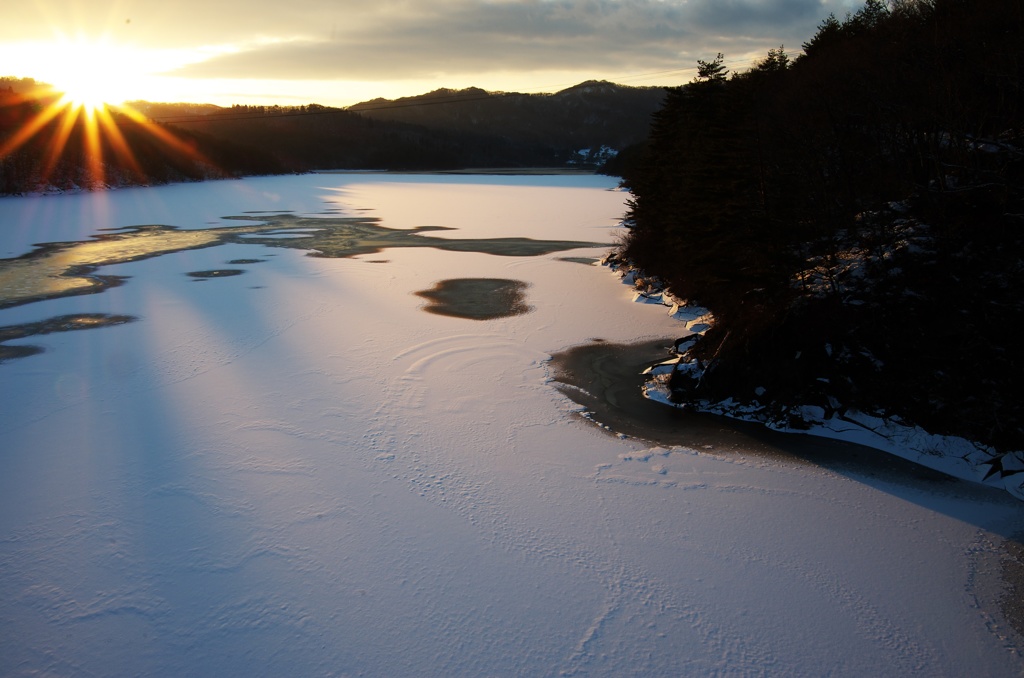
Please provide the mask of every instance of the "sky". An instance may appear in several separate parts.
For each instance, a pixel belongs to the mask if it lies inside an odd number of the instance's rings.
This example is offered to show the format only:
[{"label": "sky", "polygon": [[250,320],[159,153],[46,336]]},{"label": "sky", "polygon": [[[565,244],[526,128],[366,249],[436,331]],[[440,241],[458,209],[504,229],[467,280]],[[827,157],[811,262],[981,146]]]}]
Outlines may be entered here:
[{"label": "sky", "polygon": [[593,78],[633,85],[678,85],[692,80],[697,59],[711,60],[720,51],[731,69],[743,70],[774,46],[795,54],[830,12],[841,18],[861,5],[860,0],[363,0],[174,0],[25,0],[0,8],[0,76],[29,77],[67,89],[84,86],[112,103],[137,99],[219,104],[346,105],[378,97],[412,96],[441,88],[480,87],[490,91],[553,92]]}]

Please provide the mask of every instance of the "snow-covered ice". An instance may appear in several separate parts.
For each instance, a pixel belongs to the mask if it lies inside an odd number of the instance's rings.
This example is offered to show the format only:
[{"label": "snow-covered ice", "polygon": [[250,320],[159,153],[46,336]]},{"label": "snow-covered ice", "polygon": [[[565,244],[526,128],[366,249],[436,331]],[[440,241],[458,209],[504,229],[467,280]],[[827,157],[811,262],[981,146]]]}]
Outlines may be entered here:
[{"label": "snow-covered ice", "polygon": [[[129,278],[103,293],[55,299],[0,310],[0,327],[83,313],[131,314],[139,320],[114,326],[41,335],[9,342],[42,346],[46,352],[0,365],[0,675],[316,676],[775,675],[791,676],[1020,675],[1022,639],[999,601],[1022,569],[1009,553],[1024,531],[1024,504],[1001,492],[967,483],[829,469],[793,456],[668,447],[611,435],[579,417],[576,406],[552,386],[547,361],[552,352],[597,338],[613,343],[679,335],[680,322],[631,299],[607,271],[563,258],[601,256],[600,247],[525,258],[405,247],[346,259],[309,257],[284,238],[281,247],[240,243],[190,250],[103,268],[99,273]],[[222,217],[288,211],[303,215],[377,216],[387,227],[447,226],[431,235],[447,238],[522,237],[611,243],[627,197],[606,177],[393,176],[345,174],[263,178],[85,194],[0,200],[0,257],[21,256],[36,242],[82,240],[104,228],[161,223],[191,229],[241,224]],[[448,278],[522,280],[530,313],[482,321],[425,313],[418,292]],[[185,274],[231,266],[244,274],[198,280]]]}]

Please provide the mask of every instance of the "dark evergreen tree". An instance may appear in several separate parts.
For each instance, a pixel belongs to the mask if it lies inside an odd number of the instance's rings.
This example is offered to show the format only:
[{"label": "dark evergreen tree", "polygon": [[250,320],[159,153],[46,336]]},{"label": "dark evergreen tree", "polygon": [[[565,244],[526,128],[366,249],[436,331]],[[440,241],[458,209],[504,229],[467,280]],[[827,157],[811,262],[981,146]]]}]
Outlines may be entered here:
[{"label": "dark evergreen tree", "polygon": [[703,398],[737,396],[760,386],[769,390],[761,399],[880,409],[945,433],[955,433],[1004,447],[1024,445],[1024,410],[1013,385],[1024,379],[1024,350],[1010,328],[1024,322],[1024,304],[1015,292],[1024,284],[1024,132],[1024,29],[1020,0],[933,0],[892,4],[871,0],[841,23],[830,15],[794,61],[779,47],[748,71],[725,78],[722,56],[700,64],[695,82],[670,91],[653,124],[644,161],[633,163],[624,180],[632,192],[632,227],[622,247],[624,257],[665,282],[672,293],[710,307],[719,321],[690,352],[712,365],[701,384]]}]

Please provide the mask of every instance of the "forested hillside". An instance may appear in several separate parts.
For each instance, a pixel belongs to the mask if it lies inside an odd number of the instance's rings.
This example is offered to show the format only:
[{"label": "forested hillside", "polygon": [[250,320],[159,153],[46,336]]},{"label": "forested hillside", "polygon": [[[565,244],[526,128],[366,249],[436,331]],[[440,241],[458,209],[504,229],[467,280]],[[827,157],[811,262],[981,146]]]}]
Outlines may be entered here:
[{"label": "forested hillside", "polygon": [[459,90],[441,89],[424,95],[393,100],[378,99],[354,105],[350,109],[372,119],[399,121],[452,132],[471,133],[501,139],[508,143],[546,148],[555,157],[565,157],[584,149],[591,149],[591,156],[595,156],[601,147],[619,150],[642,141],[650,124],[650,118],[664,100],[665,89],[660,87],[630,87],[603,81],[588,81],[551,94],[533,94],[490,92],[477,88]]},{"label": "forested hillside", "polygon": [[170,118],[177,127],[214,136],[240,145],[257,146],[274,155],[290,170],[335,169],[439,170],[472,167],[507,166],[559,166],[566,162],[571,152],[567,149],[560,150],[543,145],[476,133],[469,130],[447,130],[400,122],[375,120],[351,111],[312,104],[300,107],[235,106],[215,114]]},{"label": "forested hillside", "polygon": [[705,368],[700,383],[678,383],[677,399],[752,399],[781,413],[794,403],[816,404],[833,413],[853,408],[901,418],[935,432],[960,435],[1004,449],[1024,448],[1024,403],[1018,391],[1024,380],[1024,345],[1018,331],[1024,324],[1024,89],[1024,8],[1019,0],[869,0],[859,11],[842,19],[827,17],[794,60],[780,46],[748,72],[727,74],[722,56],[701,63],[696,81],[670,91],[652,126],[645,152],[621,171],[633,197],[630,230],[619,255],[666,286],[676,296],[710,307],[717,322],[687,354]]}]

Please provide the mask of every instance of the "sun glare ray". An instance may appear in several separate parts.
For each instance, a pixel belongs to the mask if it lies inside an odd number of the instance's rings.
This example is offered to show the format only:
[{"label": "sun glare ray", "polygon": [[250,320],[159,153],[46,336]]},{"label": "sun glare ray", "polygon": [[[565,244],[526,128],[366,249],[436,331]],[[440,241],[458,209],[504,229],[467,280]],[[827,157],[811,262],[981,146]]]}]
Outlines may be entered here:
[{"label": "sun glare ray", "polygon": [[56,117],[62,113],[66,108],[58,105],[52,105],[45,108],[36,115],[25,125],[14,133],[0,148],[0,158],[5,157],[25,144],[39,132]]},{"label": "sun glare ray", "polygon": [[80,107],[83,114],[85,129],[85,140],[87,171],[88,178],[94,185],[104,183],[105,175],[103,164],[103,151],[97,121],[96,109]]},{"label": "sun glare ray", "polygon": [[[68,141],[79,118],[79,110],[66,108],[63,112],[58,131],[50,143],[45,163],[41,172],[41,181],[48,182],[62,157]],[[0,152],[0,157],[4,156]]]},{"label": "sun glare ray", "polygon": [[137,123],[147,126],[147,132],[162,142],[183,153],[195,159],[206,163],[210,163],[209,159],[204,156],[191,145],[184,142],[162,126],[155,123],[130,106],[123,106],[118,109],[120,113]]},{"label": "sun glare ray", "polygon": [[[171,130],[154,122],[128,105],[110,106],[104,103],[87,104],[72,97],[52,91],[34,100],[41,109],[27,117],[7,140],[0,140],[0,161],[12,155],[28,144],[35,144],[40,150],[38,177],[40,186],[46,187],[59,172],[66,172],[61,161],[71,159],[70,166],[78,166],[83,173],[74,182],[84,179],[89,187],[103,186],[108,181],[106,160],[108,156],[116,157],[123,169],[133,174],[136,180],[145,179],[146,172],[139,162],[132,138],[137,144],[147,136],[173,154],[207,165],[215,165],[192,145],[182,140]],[[69,158],[68,153],[81,154],[81,159]],[[126,129],[132,133],[126,136]]]},{"label": "sun glare ray", "polygon": [[96,116],[99,120],[100,126],[114,153],[125,162],[136,178],[144,178],[144,173],[112,114],[108,108],[103,107],[96,110]]}]

